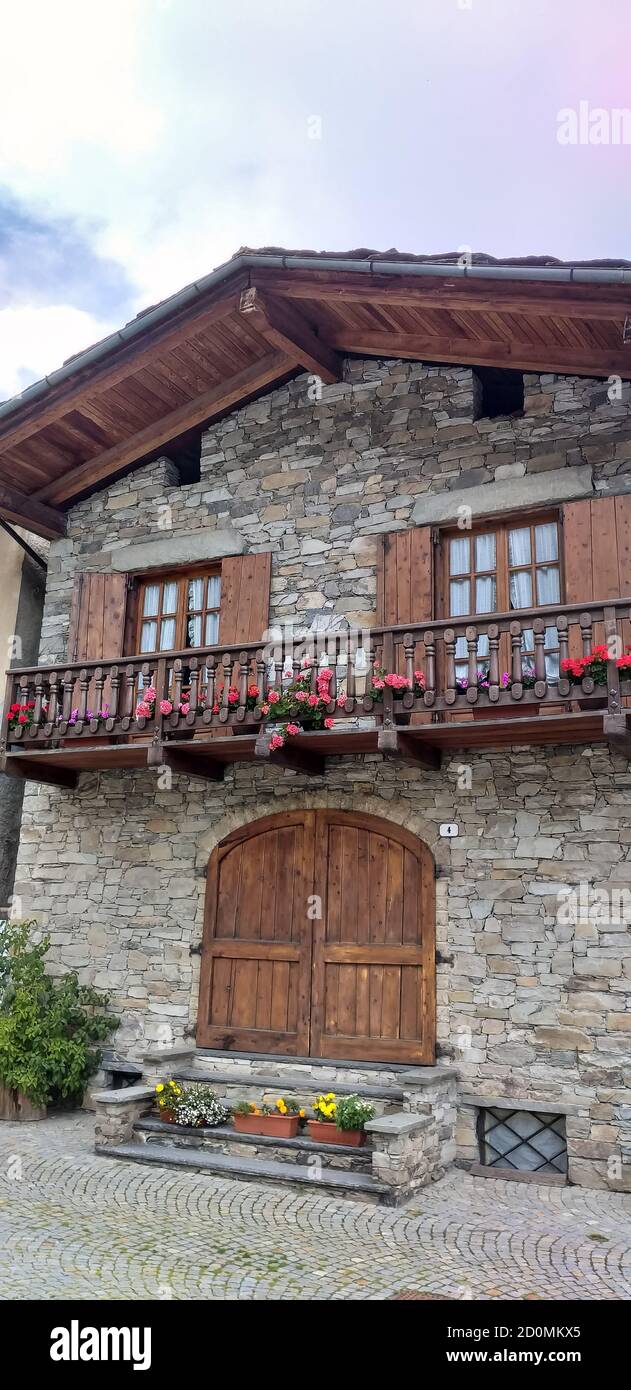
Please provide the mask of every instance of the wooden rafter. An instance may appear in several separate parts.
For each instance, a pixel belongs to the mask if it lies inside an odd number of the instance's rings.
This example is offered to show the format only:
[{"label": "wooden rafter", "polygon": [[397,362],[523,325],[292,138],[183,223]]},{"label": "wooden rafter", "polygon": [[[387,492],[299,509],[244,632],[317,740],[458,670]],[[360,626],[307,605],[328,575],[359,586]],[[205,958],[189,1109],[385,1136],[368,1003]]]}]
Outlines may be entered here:
[{"label": "wooden rafter", "polygon": [[49,539],[58,539],[66,533],[66,519],[63,512],[36,499],[28,497],[6,483],[0,483],[0,516],[5,520]]},{"label": "wooden rafter", "polygon": [[342,369],[341,358],[329,348],[326,342],[319,338],[299,311],[291,304],[261,293],[255,286],[242,292],[239,309],[241,315],[277,349],[286,352],[288,356],[295,355],[295,359],[304,369],[320,376],[324,382],[330,384],[341,379]]},{"label": "wooden rafter", "polygon": [[72,411],[85,411],[90,417],[95,411],[98,424],[101,423],[93,397],[124,382],[126,378],[154,362],[157,357],[189,339],[193,335],[219,322],[235,311],[238,303],[238,294],[236,286],[230,294],[225,296],[212,305],[181,315],[177,322],[160,330],[154,330],[142,344],[122,342],[120,350],[113,353],[112,359],[92,368],[87,367],[41,402],[35,402],[20,409],[15,420],[10,416],[0,424],[0,445],[3,451],[19,444]]},{"label": "wooden rafter", "polygon": [[36,756],[20,754],[16,756],[4,755],[0,761],[0,770],[9,776],[23,781],[28,780],[74,789],[77,785],[79,773],[69,768],[38,760]]},{"label": "wooden rafter", "polygon": [[436,747],[397,729],[383,729],[379,730],[377,743],[378,751],[389,757],[395,757],[413,762],[430,770],[438,770],[441,765],[441,750]]},{"label": "wooden rafter", "polygon": [[142,458],[185,431],[224,412],[245,398],[272,384],[296,367],[296,361],[279,352],[274,352],[155,421],[126,440],[85,463],[73,469],[64,476],[48,484],[36,494],[37,499],[64,502],[122,470],[137,459]]},{"label": "wooden rafter", "polygon": [[188,749],[173,748],[167,744],[152,745],[148,750],[147,759],[148,765],[154,767],[164,766],[179,774],[198,777],[206,780],[217,781],[222,781],[224,777],[224,764],[210,756],[191,753]]},{"label": "wooden rafter", "polygon": [[263,728],[257,738],[255,746],[255,757],[269,761],[271,765],[276,765],[313,776],[322,775],[325,769],[325,760],[324,755],[306,748],[302,748],[285,744],[282,748],[272,751],[270,747],[270,740],[273,734],[268,730]]},{"label": "wooden rafter", "polygon": [[596,348],[583,352],[516,341],[507,334],[506,340],[479,340],[471,338],[445,337],[349,327],[329,334],[330,343],[341,353],[353,353],[365,356],[387,356],[395,358],[510,368],[518,370],[594,376],[613,374],[631,378],[631,352],[627,364],[622,364],[620,355],[609,350]]}]

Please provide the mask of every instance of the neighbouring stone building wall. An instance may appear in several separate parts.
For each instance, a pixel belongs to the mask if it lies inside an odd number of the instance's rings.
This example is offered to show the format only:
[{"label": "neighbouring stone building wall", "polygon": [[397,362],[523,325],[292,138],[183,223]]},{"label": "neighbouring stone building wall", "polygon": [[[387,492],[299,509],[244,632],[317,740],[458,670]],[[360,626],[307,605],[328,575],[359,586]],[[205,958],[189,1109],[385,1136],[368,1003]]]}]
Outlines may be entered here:
[{"label": "neighbouring stone building wall", "polygon": [[[234,827],[276,810],[327,805],[385,815],[428,842],[438,864],[438,1038],[442,1056],[457,1060],[466,1089],[496,1096],[584,1102],[581,1116],[567,1120],[576,1172],[583,1181],[621,1183],[611,1159],[631,1165],[631,943],[627,922],[562,922],[556,895],[579,884],[631,890],[631,771],[626,760],[603,745],[457,753],[435,773],[373,756],[330,759],[323,777],[313,778],[263,765],[234,764],[221,785],[175,776],[171,790],[161,790],[153,772],[85,773],[76,792],[28,784],[16,888],[25,910],[52,933],[54,970],[78,969],[81,978],[110,990],[122,1021],[118,1044],[138,1056],[148,1042],[180,1041],[194,1027],[201,938],[206,865],[213,846]],[[68,538],[53,544],[40,657],[57,660],[64,655],[73,578],[80,569],[134,568],[142,546],[160,541],[168,561],[175,543],[207,546],[206,554],[255,549],[272,549],[272,618],[311,623],[374,620],[376,533],[433,519],[455,519],[457,505],[470,496],[480,512],[510,494],[514,506],[631,487],[631,422],[628,401],[609,401],[604,383],[581,379],[527,376],[524,417],[475,421],[476,383],[470,369],[367,361],[346,363],[346,380],[310,402],[306,376],[228,417],[204,435],[200,483],[177,487],[175,469],[166,459],[147,465],[76,506],[70,514]],[[461,833],[452,841],[437,836],[440,821],[457,821]]]}]

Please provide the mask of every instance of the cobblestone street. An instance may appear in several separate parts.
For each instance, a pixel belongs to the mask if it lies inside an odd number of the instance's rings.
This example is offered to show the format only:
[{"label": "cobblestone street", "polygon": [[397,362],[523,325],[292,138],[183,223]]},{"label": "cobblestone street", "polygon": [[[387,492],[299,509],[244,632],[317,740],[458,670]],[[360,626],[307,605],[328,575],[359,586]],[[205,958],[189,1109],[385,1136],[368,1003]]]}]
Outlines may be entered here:
[{"label": "cobblestone street", "polygon": [[199,1299],[380,1300],[408,1290],[448,1298],[473,1299],[631,1299],[631,1196],[472,1178],[458,1170],[422,1192],[407,1206],[398,1211],[276,1189],[108,1160],[92,1153],[93,1118],[74,1114],[28,1125],[3,1124],[0,1128],[0,1297],[4,1299]]}]

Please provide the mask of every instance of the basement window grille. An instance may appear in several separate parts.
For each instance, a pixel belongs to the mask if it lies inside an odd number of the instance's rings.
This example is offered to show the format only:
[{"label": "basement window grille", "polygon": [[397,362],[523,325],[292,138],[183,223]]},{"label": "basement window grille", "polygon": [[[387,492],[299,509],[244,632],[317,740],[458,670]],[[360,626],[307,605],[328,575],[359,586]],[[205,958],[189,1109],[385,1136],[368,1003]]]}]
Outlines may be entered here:
[{"label": "basement window grille", "polygon": [[489,1108],[478,1111],[478,1136],[481,1163],[486,1167],[529,1173],[567,1174],[567,1150],[565,1128],[565,1116],[561,1114],[543,1114],[520,1109],[510,1110]]}]

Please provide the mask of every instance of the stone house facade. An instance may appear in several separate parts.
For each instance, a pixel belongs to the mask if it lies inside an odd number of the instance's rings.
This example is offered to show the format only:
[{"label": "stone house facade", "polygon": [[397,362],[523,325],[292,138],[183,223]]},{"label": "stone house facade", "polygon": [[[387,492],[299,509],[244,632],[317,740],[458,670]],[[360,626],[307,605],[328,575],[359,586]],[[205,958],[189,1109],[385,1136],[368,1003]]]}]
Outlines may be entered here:
[{"label": "stone house facade", "polygon": [[[34,917],[51,934],[53,967],[108,990],[121,1020],[117,1049],[139,1059],[150,1045],[191,1043],[197,1025],[202,934],[210,855],[231,832],[278,813],[330,809],[387,820],[428,846],[436,867],[436,1058],[459,1070],[459,1161],[478,1157],[472,1115],[499,1100],[532,1114],[563,1114],[571,1181],[631,1191],[631,944],[625,912],[563,914],[558,908],[572,892],[631,890],[631,772],[623,744],[582,737],[556,742],[530,737],[486,746],[449,745],[435,769],[377,750],[336,752],[315,775],[262,758],[228,763],[223,781],[206,781],[179,771],[161,784],[161,767],[83,770],[76,788],[29,781],[25,792],[16,886],[24,916]],[[603,380],[551,373],[525,374],[523,412],[491,419],[482,413],[480,378],[472,367],[357,356],[344,359],[342,380],[326,385],[304,373],[209,425],[203,432],[199,481],[183,481],[167,450],[70,506],[66,535],[51,544],[40,653],[41,664],[64,663],[78,576],[97,574],[139,575],[256,554],[270,554],[269,625],[304,632],[373,628],[379,614],[383,538],[431,528],[436,565],[443,532],[451,534],[464,514],[470,524],[559,514],[564,544],[565,600],[586,603],[625,597],[621,581],[604,592],[567,593],[577,535],[568,524],[577,505],[591,507],[594,555],[601,513],[606,532],[615,502],[631,495],[631,417],[628,388],[612,401]],[[419,623],[447,616],[444,610],[411,615]],[[622,566],[624,507],[617,542]]]}]

